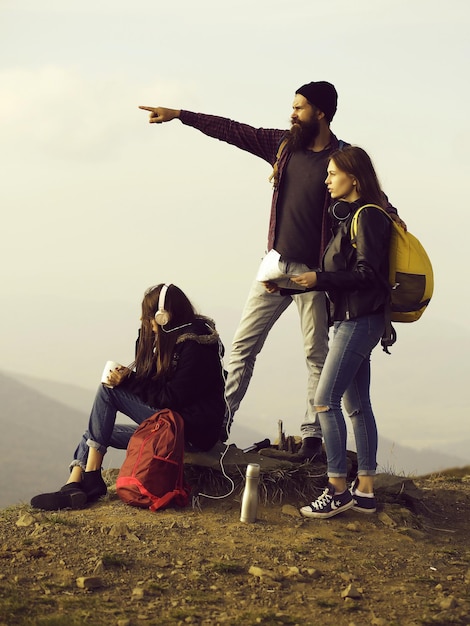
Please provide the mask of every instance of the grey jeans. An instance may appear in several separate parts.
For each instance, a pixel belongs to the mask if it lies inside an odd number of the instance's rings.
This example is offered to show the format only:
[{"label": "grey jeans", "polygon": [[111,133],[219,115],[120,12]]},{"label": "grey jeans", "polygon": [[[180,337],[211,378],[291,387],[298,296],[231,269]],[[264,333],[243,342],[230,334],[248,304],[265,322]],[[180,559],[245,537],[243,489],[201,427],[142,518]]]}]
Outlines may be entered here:
[{"label": "grey jeans", "polygon": [[[294,300],[299,313],[308,373],[306,413],[301,428],[302,437],[322,437],[319,420],[314,408],[314,398],[321,372],[328,350],[328,320],[326,298],[324,292],[308,292],[296,295],[284,296],[268,293],[261,282],[254,281],[244,308],[241,319],[233,340],[230,358],[227,368],[228,373],[226,391],[230,411],[226,416],[226,421],[230,425],[248,388],[253,372],[257,355],[259,354],[270,331],[274,324]],[[303,264],[283,262],[284,270],[287,274],[299,274],[310,270]],[[298,287],[292,282],[291,287]]]}]

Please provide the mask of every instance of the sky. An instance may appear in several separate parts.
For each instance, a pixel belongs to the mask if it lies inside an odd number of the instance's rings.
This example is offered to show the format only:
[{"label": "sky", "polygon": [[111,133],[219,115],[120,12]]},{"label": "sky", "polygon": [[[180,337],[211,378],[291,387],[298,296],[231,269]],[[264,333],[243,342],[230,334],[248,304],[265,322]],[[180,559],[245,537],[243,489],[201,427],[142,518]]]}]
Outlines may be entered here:
[{"label": "sky", "polygon": [[[418,422],[411,434],[406,424],[385,420],[385,433],[402,441],[437,446],[444,428],[454,430],[449,440],[470,436],[463,417],[470,341],[469,298],[465,276],[470,260],[468,237],[470,218],[466,200],[470,166],[469,84],[468,77],[470,4],[465,0],[343,0],[319,1],[241,0],[234,5],[218,0],[159,3],[146,0],[0,0],[0,126],[2,227],[0,253],[2,328],[0,369],[95,388],[106,359],[131,362],[143,291],[159,281],[179,284],[201,312],[215,318],[227,351],[266,242],[270,203],[269,165],[253,156],[209,138],[177,121],[153,126],[138,105],[163,106],[217,114],[256,126],[288,128],[294,90],[313,79],[334,82],[339,94],[338,110],[331,128],[338,137],[367,149],[373,160],[383,187],[409,228],[427,248],[435,271],[435,295],[419,326],[399,330],[400,342],[392,366],[377,357],[378,388],[390,374],[403,392],[380,399],[385,407],[393,400],[402,420],[417,388],[433,427]],[[239,419],[248,419],[256,411],[277,428],[277,418],[286,416],[293,435],[303,413],[305,374],[297,317],[292,307],[275,327],[261,355]],[[411,366],[417,357],[426,374]]]}]

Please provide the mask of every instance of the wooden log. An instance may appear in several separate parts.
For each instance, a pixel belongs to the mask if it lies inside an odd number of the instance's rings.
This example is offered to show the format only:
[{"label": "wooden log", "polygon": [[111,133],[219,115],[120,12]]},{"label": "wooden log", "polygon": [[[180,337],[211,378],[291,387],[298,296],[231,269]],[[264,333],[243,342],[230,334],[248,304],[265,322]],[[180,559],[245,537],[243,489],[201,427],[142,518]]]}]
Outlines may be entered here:
[{"label": "wooden log", "polygon": [[286,442],[286,448],[289,453],[294,454],[297,452],[297,445],[294,436],[288,436]]},{"label": "wooden log", "polygon": [[278,440],[278,449],[283,451],[286,450],[286,444],[285,435],[283,431],[283,422],[282,420],[278,420],[278,435],[279,433]]}]

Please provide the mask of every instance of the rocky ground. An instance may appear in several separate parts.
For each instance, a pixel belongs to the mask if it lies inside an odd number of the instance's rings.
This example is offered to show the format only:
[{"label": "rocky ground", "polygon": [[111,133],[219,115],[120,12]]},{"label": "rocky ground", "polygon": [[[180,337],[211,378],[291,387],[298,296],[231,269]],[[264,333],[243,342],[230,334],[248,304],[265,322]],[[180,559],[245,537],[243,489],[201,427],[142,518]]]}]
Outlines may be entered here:
[{"label": "rocky ground", "polygon": [[[40,512],[25,504],[0,511],[0,626],[26,625],[43,626],[126,626],[158,624],[169,625],[347,625],[404,626],[470,624],[470,467],[427,477],[408,479],[384,475],[378,479],[379,512],[369,517],[350,511],[329,520],[306,520],[299,516],[298,505],[306,504],[284,491],[280,500],[261,503],[256,524],[240,523],[240,489],[223,501],[200,498],[198,503],[183,510],[170,509],[155,513],[126,506],[113,492],[88,509],[53,513]],[[111,471],[107,477],[111,485],[115,476]]]}]

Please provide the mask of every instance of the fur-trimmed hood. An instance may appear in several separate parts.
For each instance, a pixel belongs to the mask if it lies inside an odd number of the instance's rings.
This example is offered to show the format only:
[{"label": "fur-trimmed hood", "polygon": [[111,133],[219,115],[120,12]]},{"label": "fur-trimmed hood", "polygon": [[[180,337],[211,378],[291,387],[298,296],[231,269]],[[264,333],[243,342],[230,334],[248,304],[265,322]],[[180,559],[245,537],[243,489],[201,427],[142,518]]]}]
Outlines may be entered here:
[{"label": "fur-trimmed hood", "polygon": [[202,345],[206,345],[217,344],[220,340],[219,334],[215,327],[215,322],[211,318],[197,314],[195,321],[185,331],[180,334],[176,340],[176,344],[179,344],[185,341],[194,341]]}]

